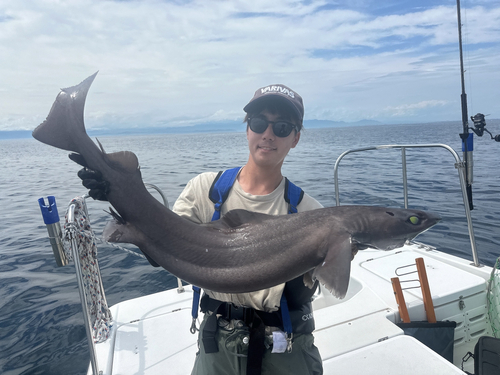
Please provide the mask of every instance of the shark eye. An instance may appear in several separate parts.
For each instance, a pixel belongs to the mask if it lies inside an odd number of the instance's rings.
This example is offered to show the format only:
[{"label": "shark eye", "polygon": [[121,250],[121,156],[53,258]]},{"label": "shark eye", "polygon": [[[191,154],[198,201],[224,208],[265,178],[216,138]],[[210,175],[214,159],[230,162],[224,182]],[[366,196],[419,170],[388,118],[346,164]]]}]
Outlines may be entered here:
[{"label": "shark eye", "polygon": [[420,219],[416,216],[410,216],[408,220],[411,224],[416,225],[418,225],[420,223]]}]

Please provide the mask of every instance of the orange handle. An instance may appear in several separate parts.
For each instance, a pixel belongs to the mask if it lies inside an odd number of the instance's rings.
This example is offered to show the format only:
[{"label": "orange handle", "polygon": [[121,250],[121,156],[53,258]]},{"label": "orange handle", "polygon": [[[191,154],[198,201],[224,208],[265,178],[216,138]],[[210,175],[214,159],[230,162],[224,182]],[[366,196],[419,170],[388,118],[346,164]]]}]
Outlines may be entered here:
[{"label": "orange handle", "polygon": [[404,323],[410,323],[410,320],[409,315],[404,297],[399,279],[400,278],[394,277],[396,278],[391,278],[391,280],[399,311],[400,315],[401,318]]},{"label": "orange handle", "polygon": [[423,297],[424,305],[425,310],[428,322],[431,323],[437,323],[431,294],[428,281],[425,265],[423,258],[415,259],[419,277]]}]

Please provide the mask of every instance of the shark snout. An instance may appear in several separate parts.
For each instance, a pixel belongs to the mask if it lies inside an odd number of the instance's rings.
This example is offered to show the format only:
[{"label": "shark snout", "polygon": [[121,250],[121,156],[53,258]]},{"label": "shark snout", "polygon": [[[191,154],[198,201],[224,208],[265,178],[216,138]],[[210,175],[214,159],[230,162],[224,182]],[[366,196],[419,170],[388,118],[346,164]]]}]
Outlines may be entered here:
[{"label": "shark snout", "polygon": [[424,230],[427,230],[438,223],[442,220],[441,216],[435,213],[427,213],[426,217],[427,215],[428,227]]}]

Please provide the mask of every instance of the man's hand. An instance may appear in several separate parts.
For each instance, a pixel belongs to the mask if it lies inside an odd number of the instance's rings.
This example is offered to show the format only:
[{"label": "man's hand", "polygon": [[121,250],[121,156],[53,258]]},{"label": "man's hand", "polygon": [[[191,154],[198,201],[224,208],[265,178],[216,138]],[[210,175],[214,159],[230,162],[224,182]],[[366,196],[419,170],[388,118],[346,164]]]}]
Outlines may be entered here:
[{"label": "man's hand", "polygon": [[90,169],[87,164],[84,158],[80,154],[76,153],[72,153],[68,155],[71,160],[84,167],[84,168],[78,171],[78,176],[82,181],[82,185],[88,189],[89,189],[89,195],[95,200],[108,201],[107,195],[110,190],[110,185],[108,181],[103,180],[101,172]]},{"label": "man's hand", "polygon": [[103,201],[108,201],[107,196],[110,190],[109,187],[110,186],[109,182],[102,179],[102,174],[98,171],[91,170],[85,167],[78,172],[78,176],[82,181],[82,185],[88,189],[89,189],[89,194],[93,199]]}]

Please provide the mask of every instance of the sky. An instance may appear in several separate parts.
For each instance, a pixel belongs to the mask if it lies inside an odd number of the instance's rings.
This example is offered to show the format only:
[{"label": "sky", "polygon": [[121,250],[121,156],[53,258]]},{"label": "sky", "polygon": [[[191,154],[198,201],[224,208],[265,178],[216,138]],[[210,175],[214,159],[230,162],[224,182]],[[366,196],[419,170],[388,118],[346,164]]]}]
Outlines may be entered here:
[{"label": "sky", "polygon": [[[143,0],[101,1],[80,0],[0,0],[0,130],[32,130],[45,119],[59,90],[77,84],[95,72],[99,72],[88,94],[85,111],[85,122],[88,129],[181,126],[220,121],[241,121],[244,115],[243,108],[259,87],[277,83],[285,84],[304,97],[305,120],[327,120],[353,122],[365,119],[393,124],[461,120],[460,94],[461,90],[456,0],[352,0],[346,1],[310,0],[254,0],[250,1],[208,0]],[[496,0],[466,0],[461,3],[463,30],[465,77],[469,115],[480,112],[500,119],[500,2]]]}]

